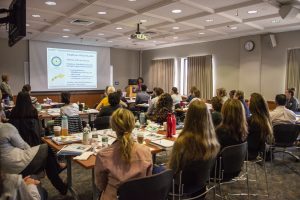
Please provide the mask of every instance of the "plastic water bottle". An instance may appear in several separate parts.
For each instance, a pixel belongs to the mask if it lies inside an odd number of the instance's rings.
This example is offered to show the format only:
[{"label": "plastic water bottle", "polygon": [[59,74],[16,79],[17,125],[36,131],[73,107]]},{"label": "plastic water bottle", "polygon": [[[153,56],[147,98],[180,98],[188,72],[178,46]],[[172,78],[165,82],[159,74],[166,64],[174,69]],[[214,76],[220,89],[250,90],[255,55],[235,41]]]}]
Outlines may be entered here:
[{"label": "plastic water bottle", "polygon": [[87,124],[86,127],[88,130],[88,139],[91,140],[92,139],[92,135],[91,128],[89,124]]},{"label": "plastic water bottle", "polygon": [[146,121],[145,117],[146,119],[145,114],[144,112],[141,112],[139,116],[139,120],[141,125],[144,125]]},{"label": "plastic water bottle", "polygon": [[105,130],[102,136],[102,147],[108,147],[108,137],[106,132]]},{"label": "plastic water bottle", "polygon": [[83,130],[83,136],[82,143],[86,145],[90,144],[89,143],[89,130],[86,126]]},{"label": "plastic water bottle", "polygon": [[62,136],[67,136],[68,134],[68,120],[67,116],[63,115],[65,116],[62,116]]}]

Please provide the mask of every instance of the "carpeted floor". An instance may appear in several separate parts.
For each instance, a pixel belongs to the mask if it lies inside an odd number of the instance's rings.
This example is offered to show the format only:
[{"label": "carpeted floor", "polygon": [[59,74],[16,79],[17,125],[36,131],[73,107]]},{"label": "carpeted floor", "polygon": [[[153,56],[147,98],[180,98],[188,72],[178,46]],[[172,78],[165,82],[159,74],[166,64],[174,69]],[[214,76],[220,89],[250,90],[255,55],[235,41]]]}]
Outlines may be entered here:
[{"label": "carpeted floor", "polygon": [[[250,199],[257,199],[261,200],[265,199],[276,200],[300,200],[300,162],[297,162],[293,159],[287,155],[285,157],[283,161],[281,155],[276,155],[275,159],[272,165],[269,163],[267,163],[267,170],[269,186],[269,191],[270,195],[269,198],[261,196],[251,196]],[[73,178],[73,183],[74,187],[78,194],[81,200],[88,200],[92,199],[92,171],[83,168],[75,163],[73,163],[73,172],[72,170]],[[266,188],[265,179],[264,173],[260,165],[255,164],[257,166],[258,178],[258,182],[254,182],[250,181],[250,193],[258,193],[262,194],[266,193]],[[49,200],[70,200],[74,198],[69,193],[65,196],[61,196],[52,186],[47,178],[41,180],[44,188],[45,187],[49,194]],[[222,190],[224,194],[231,193],[238,193],[242,192],[245,193],[247,192],[245,180],[241,182],[235,183],[229,186],[224,186]],[[249,179],[254,179],[255,177],[254,169],[254,163],[249,166]],[[228,196],[228,199],[247,199],[246,196]],[[213,199],[213,194],[211,191],[206,198],[207,200]],[[66,171],[60,175],[66,180]],[[299,156],[300,151],[294,152]],[[161,156],[165,158],[165,155]]]}]

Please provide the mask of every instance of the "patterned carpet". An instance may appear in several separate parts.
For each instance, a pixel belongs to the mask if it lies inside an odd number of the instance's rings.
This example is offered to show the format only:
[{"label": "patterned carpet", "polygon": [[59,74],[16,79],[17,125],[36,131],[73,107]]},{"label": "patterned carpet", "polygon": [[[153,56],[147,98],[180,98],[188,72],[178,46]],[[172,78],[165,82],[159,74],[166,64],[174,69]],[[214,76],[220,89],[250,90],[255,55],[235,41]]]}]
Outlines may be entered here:
[{"label": "patterned carpet", "polygon": [[[300,162],[295,162],[294,159],[287,155],[285,157],[282,161],[282,156],[277,153],[272,165],[269,161],[266,165],[267,166],[267,170],[269,186],[269,191],[270,195],[269,198],[261,196],[250,196],[250,199],[256,200],[262,200],[266,199],[275,200],[300,200]],[[72,170],[73,178],[73,185],[79,196],[80,200],[87,200],[92,199],[92,171],[83,168],[75,163],[73,163],[73,172]],[[257,164],[251,164],[248,169],[249,171],[249,179],[255,179],[255,171],[254,165],[257,165],[258,182],[250,182],[250,193],[254,193],[266,194],[266,185],[264,173],[261,166]],[[47,178],[44,178],[42,181],[43,187],[48,191],[49,195],[49,200],[70,200],[74,198],[69,193],[65,196],[61,196],[52,186]],[[222,187],[223,193],[238,193],[242,192],[245,193],[247,192],[246,185],[246,181],[242,181],[226,186]],[[247,199],[247,196],[228,196],[227,200],[228,199]],[[213,192],[210,192],[206,198],[208,200],[213,199]],[[158,158],[158,162],[163,160],[166,156],[165,154]],[[66,180],[66,171],[60,175]],[[295,152],[298,155],[300,155],[300,151],[299,150]]]}]

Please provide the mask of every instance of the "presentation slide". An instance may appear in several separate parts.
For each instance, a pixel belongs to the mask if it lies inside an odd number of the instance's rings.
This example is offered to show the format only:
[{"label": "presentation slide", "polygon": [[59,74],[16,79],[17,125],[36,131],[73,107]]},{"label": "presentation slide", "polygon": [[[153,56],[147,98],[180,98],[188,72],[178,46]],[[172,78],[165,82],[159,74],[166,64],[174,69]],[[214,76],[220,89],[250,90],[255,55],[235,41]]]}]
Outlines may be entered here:
[{"label": "presentation slide", "polygon": [[93,91],[104,90],[107,85],[112,85],[113,81],[113,74],[112,67],[110,63],[110,48],[105,47],[71,44],[48,42],[29,40],[29,82],[33,91],[36,92],[52,91],[56,92],[67,91],[86,91],[90,90]]},{"label": "presentation slide", "polygon": [[48,89],[63,89],[84,88],[97,89],[97,51],[88,51],[67,49],[51,48],[47,48],[47,69],[48,85]]}]

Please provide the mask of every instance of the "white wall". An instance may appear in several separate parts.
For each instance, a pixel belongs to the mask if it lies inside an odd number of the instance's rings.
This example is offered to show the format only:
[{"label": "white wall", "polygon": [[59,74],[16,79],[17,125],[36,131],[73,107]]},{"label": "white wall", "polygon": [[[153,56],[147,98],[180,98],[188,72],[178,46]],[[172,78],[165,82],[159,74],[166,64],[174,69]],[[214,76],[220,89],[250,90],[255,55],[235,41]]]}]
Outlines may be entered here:
[{"label": "white wall", "polygon": [[12,47],[8,47],[8,40],[4,39],[0,39],[0,72],[1,76],[4,73],[9,75],[10,79],[9,83],[11,87],[13,94],[16,95],[22,88],[25,82],[24,73],[24,62],[28,62],[29,58],[28,52],[28,41],[19,41],[16,45]]},{"label": "white wall", "polygon": [[[275,34],[277,40],[278,46],[274,48],[271,47],[269,37],[266,35],[257,35],[225,40],[195,44],[172,47],[153,50],[148,50],[143,52],[143,75],[147,83],[149,72],[150,63],[152,59],[176,57],[184,57],[188,56],[212,54],[215,72],[215,88],[224,87],[229,91],[233,89],[240,89],[244,91],[247,99],[252,92],[259,92],[263,94],[267,100],[274,100],[275,95],[279,93],[283,93],[285,89],[285,79],[287,56],[287,48],[300,48],[300,31],[294,31]],[[255,49],[251,52],[246,52],[244,49],[244,43],[248,40],[253,40],[255,43]]]}]

